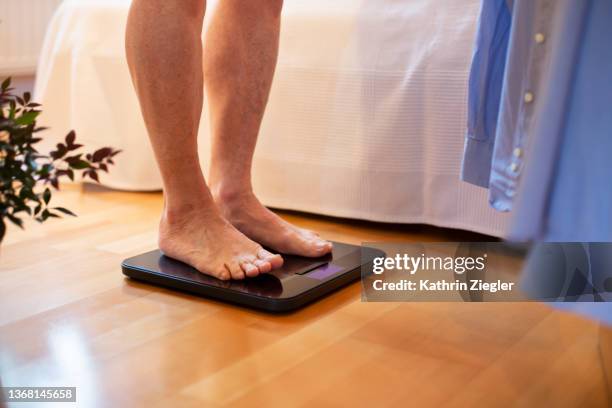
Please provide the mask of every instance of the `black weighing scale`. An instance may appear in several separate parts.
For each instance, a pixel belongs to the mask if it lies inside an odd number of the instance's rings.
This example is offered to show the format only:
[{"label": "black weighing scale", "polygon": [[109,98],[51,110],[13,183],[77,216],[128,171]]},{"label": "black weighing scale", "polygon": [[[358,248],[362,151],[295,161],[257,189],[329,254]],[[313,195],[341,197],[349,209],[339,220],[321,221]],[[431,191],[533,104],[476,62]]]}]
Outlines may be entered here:
[{"label": "black weighing scale", "polygon": [[360,278],[362,265],[370,265],[375,257],[385,256],[384,252],[371,248],[333,242],[333,252],[322,258],[306,258],[295,256],[283,255],[284,263],[282,267],[254,278],[224,281],[205,275],[188,265],[165,256],[158,250],[142,254],[125,260],[122,264],[122,271],[128,277],[145,282],[198,295],[272,312],[283,312],[293,310],[324,296],[337,289]]}]

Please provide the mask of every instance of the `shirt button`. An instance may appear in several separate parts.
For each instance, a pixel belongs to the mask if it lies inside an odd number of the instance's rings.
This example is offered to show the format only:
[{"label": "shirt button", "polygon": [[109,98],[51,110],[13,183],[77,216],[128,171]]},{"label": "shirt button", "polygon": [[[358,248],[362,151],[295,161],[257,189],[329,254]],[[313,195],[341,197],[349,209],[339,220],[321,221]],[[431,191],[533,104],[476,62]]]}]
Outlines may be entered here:
[{"label": "shirt button", "polygon": [[520,158],[522,155],[522,149],[517,147],[513,151],[513,155],[518,158]]},{"label": "shirt button", "polygon": [[545,40],[545,35],[542,33],[537,33],[534,35],[534,39],[536,43],[540,44],[544,42]]},{"label": "shirt button", "polygon": [[510,164],[509,168],[511,172],[516,173],[518,169],[518,164],[513,162],[513,163]]},{"label": "shirt button", "polygon": [[524,102],[526,103],[530,103],[534,100],[534,96],[532,92],[528,91],[529,92],[525,92],[524,97]]}]

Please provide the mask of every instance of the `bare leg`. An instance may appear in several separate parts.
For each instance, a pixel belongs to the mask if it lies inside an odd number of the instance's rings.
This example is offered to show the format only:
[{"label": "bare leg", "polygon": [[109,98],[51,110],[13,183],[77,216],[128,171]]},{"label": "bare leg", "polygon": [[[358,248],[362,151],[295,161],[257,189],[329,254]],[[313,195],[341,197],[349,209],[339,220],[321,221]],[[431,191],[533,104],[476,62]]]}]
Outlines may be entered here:
[{"label": "bare leg", "polygon": [[264,207],[254,195],[251,183],[251,164],[258,134],[268,97],[277,60],[282,0],[221,0],[218,6],[206,36],[204,68],[207,95],[210,104],[211,129],[213,138],[210,174],[211,190],[224,216],[237,228],[250,238],[277,251],[305,256],[320,256],[331,251],[331,244],[312,232],[298,228],[288,223]]},{"label": "bare leg", "polygon": [[160,248],[165,254],[190,264],[202,272],[224,279],[239,279],[268,271],[282,263],[280,256],[269,253],[238,231],[222,217],[215,205],[200,169],[197,151],[197,131],[202,108],[203,88],[201,35],[206,0],[134,0],[130,11],[126,36],[126,50],[131,73],[146,124],[163,180],[165,196],[164,210],[160,224]]}]

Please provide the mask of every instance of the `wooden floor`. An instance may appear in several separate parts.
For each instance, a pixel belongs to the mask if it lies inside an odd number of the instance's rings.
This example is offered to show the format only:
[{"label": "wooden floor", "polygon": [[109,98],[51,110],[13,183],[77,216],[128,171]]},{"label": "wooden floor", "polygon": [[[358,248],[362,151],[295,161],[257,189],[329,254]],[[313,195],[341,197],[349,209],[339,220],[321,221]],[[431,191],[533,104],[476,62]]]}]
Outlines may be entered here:
[{"label": "wooden floor", "polygon": [[[56,220],[44,225],[29,223],[25,232],[11,228],[0,251],[0,378],[3,386],[77,386],[78,407],[248,406],[283,407],[296,406],[407,406],[494,407],[517,406],[573,407],[609,407],[596,324],[576,316],[563,314],[538,303],[488,304],[439,303],[360,303],[360,287],[356,283],[320,302],[290,315],[269,315],[124,280],[119,267],[122,258],[154,248],[161,195],[157,193],[123,193],[73,186],[53,199],[80,213],[79,218]],[[326,238],[354,243],[365,241],[436,241],[478,238],[464,233],[415,226],[397,227],[283,213],[291,222],[318,230]]]}]

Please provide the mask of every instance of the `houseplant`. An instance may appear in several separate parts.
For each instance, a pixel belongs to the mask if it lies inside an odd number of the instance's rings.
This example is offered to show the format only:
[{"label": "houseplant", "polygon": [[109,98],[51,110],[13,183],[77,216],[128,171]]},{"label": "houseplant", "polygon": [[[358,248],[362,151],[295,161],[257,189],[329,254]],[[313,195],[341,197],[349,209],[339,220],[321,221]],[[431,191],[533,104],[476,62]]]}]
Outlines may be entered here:
[{"label": "houseplant", "polygon": [[14,95],[11,86],[11,79],[7,78],[0,86],[0,243],[5,236],[7,220],[23,229],[23,216],[29,216],[41,222],[53,217],[58,217],[62,214],[75,216],[70,210],[62,207],[51,206],[52,190],[58,190],[62,178],[75,179],[75,175],[80,173],[83,178],[98,182],[98,171],[108,172],[109,166],[114,164],[113,159],[120,151],[107,146],[90,153],[80,153],[81,144],[76,143],[76,136],[74,130],[67,134],[63,142],[58,143],[53,151],[46,154],[40,153],[34,146],[43,139],[37,135],[46,128],[37,126],[37,118],[41,112],[39,104],[32,102],[30,94],[26,92],[22,96]]}]

